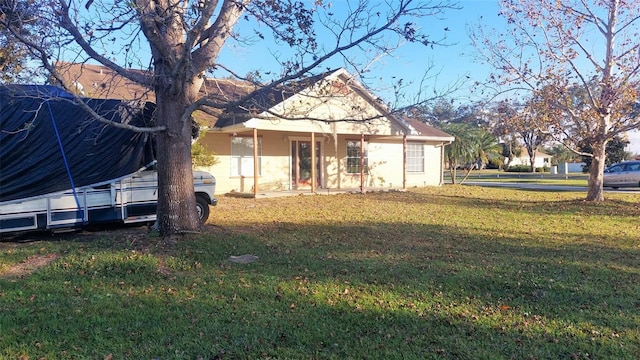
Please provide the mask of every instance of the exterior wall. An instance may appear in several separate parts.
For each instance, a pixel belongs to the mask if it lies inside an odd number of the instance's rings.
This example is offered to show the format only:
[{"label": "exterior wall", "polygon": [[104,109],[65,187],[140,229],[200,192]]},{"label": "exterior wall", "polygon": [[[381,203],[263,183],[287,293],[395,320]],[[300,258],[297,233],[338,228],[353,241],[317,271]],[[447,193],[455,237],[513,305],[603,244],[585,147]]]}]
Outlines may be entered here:
[{"label": "exterior wall", "polygon": [[377,140],[369,140],[368,149],[369,175],[365,184],[366,187],[401,188],[403,183],[403,152],[402,143]]},{"label": "exterior wall", "polygon": [[[259,191],[280,191],[289,189],[290,162],[289,157],[289,140],[282,133],[268,132],[259,132],[258,135],[262,143],[261,171],[258,186]],[[215,152],[220,163],[201,169],[212,173],[216,178],[216,192],[220,194],[232,192],[243,192],[248,193],[253,192],[254,177],[231,176],[231,139],[232,135],[228,134],[208,132],[199,140],[207,150]],[[252,138],[253,132],[242,133],[237,136],[247,136]]]},{"label": "exterior wall", "polygon": [[428,142],[424,144],[424,158],[425,166],[424,164],[425,173],[415,173],[407,172],[407,187],[435,186],[442,185],[443,159],[443,147],[441,143]]},{"label": "exterior wall", "polygon": [[[311,134],[299,132],[278,132],[259,130],[258,135],[262,142],[261,174],[258,179],[258,192],[291,190],[291,141],[311,141]],[[403,188],[403,146],[400,140],[368,139],[368,152],[369,174],[365,175],[365,188]],[[315,134],[315,142],[321,142],[322,178],[316,188],[341,189],[356,189],[360,187],[360,174],[347,174],[346,169],[346,143],[350,140],[360,142],[360,135],[337,135]],[[208,150],[216,153],[219,163],[211,167],[201,169],[212,173],[216,178],[216,192],[220,194],[235,192],[253,193],[254,177],[231,176],[231,134],[208,132],[199,141]],[[425,173],[407,173],[407,187],[440,185],[442,168],[441,155],[441,147],[439,143],[424,143]],[[253,133],[250,131],[235,135],[251,137]]]},{"label": "exterior wall", "polygon": [[[535,168],[547,166],[550,166],[551,162],[550,163],[551,158],[549,155],[543,154],[536,154],[535,162],[534,166]],[[527,153],[522,156],[514,159],[510,162],[509,166],[519,166],[517,165],[530,166],[530,160]]]},{"label": "exterior wall", "polygon": [[[339,121],[335,122],[328,122],[309,120],[255,119],[256,127],[264,131],[289,132],[300,132],[309,133],[313,132],[323,134],[360,134],[362,133],[376,135],[401,135],[402,131],[401,127],[394,127],[388,119],[382,117],[359,123]],[[311,114],[307,115],[319,118],[326,117],[329,119],[342,119],[339,113],[333,112],[331,114],[325,113]]]},{"label": "exterior wall", "polygon": [[[373,187],[403,188],[403,146],[401,142],[380,141],[372,140],[369,144],[369,153],[370,175],[368,180],[364,186]],[[411,187],[441,185],[442,164],[441,157],[441,148],[438,143],[423,143],[424,157],[424,172],[407,172],[406,177],[406,186]]]},{"label": "exterior wall", "polygon": [[[395,121],[391,121],[385,117],[378,107],[371,103],[363,93],[353,89],[346,83],[352,80],[341,78],[337,78],[319,84],[315,87],[296,94],[270,109],[274,113],[281,114],[289,118],[295,118],[300,120],[285,120],[281,118],[257,120],[259,124],[258,128],[266,130],[281,131],[299,131],[332,134],[359,134],[363,133],[374,135],[401,135],[403,130]],[[303,119],[325,119],[328,121],[316,121]]]}]

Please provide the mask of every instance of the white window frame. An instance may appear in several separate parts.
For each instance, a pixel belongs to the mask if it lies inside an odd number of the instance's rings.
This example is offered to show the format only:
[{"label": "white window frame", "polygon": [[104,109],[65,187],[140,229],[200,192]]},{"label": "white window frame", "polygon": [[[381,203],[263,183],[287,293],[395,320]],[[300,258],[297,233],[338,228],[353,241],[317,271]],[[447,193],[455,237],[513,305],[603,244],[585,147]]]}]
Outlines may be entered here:
[{"label": "white window frame", "polygon": [[[231,176],[248,177],[254,177],[254,162],[253,137],[235,136],[231,138],[230,144],[231,148],[230,167]],[[258,136],[258,176],[261,176],[262,138]]]},{"label": "white window frame", "polygon": [[406,155],[407,153],[406,159],[407,163],[406,164],[408,173],[425,173],[425,151],[423,143],[411,142],[407,142]]},{"label": "white window frame", "polygon": [[[346,150],[345,165],[347,174],[361,174],[360,163],[360,154],[361,144],[360,140],[346,140]],[[365,169],[364,173],[367,174],[369,173],[368,160],[368,142],[364,141],[364,165]],[[354,156],[350,156],[350,149],[352,153],[354,150],[358,153]],[[354,168],[357,168],[357,171],[349,171]],[[352,165],[353,162],[356,162],[356,164]]]}]

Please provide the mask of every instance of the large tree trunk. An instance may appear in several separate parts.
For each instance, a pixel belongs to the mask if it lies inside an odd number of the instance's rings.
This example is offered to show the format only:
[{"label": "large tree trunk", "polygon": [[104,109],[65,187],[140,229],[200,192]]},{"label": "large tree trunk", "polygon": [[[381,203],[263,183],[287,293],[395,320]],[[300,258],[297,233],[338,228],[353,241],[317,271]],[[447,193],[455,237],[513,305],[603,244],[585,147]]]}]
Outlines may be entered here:
[{"label": "large tree trunk", "polygon": [[[167,89],[156,89],[158,125],[165,125],[167,130],[157,134],[158,188],[158,225],[161,236],[166,236],[199,230],[199,223],[197,215],[193,182],[193,177],[191,155],[191,122],[181,122],[180,120],[190,102],[184,92]],[[176,88],[183,88],[179,84]]]},{"label": "large tree trunk", "polygon": [[593,152],[593,158],[589,169],[588,190],[586,200],[589,201],[604,201],[603,180],[603,173],[605,165],[606,155],[606,142],[598,144],[593,144],[592,148]]},{"label": "large tree trunk", "polygon": [[[224,0],[215,24],[209,27],[206,21],[199,23],[200,27],[190,29],[188,34],[184,18],[179,16],[171,3],[140,0],[141,27],[150,43],[154,64],[154,90],[156,98],[156,118],[159,126],[166,128],[156,136],[158,176],[158,226],[161,236],[166,237],[187,232],[198,231],[200,226],[197,214],[193,182],[191,151],[191,110],[187,111],[199,97],[198,92],[204,80],[203,72],[214,63],[225,41],[232,33],[232,29],[249,1]],[[203,18],[213,15],[216,6],[210,7],[211,3],[201,10],[210,13]],[[190,38],[191,35],[204,36],[198,39]],[[197,46],[192,42],[185,42],[185,39],[197,41]],[[163,14],[162,21],[158,20],[159,13]]]}]

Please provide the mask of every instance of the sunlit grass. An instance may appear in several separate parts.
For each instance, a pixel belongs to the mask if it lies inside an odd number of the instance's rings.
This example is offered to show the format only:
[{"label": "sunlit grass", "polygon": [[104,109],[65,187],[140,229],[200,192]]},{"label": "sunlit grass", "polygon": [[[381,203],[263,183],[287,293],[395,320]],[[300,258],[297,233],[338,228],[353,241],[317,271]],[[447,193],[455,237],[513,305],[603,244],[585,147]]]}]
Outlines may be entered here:
[{"label": "sunlit grass", "polygon": [[[608,201],[599,204],[583,202],[584,193],[557,193],[454,186],[400,192],[259,199],[221,198],[206,233],[186,238],[168,249],[161,239],[125,232],[89,240],[83,238],[0,245],[0,358],[73,358],[184,359],[236,358],[353,359],[550,359],[637,359],[640,351],[640,227],[639,195],[608,195]],[[21,278],[1,278],[4,270],[32,255],[57,253],[58,259],[34,273]],[[250,264],[230,263],[229,255],[256,254],[260,259]]]},{"label": "sunlit grass", "polygon": [[[506,177],[505,176],[499,177],[491,176],[493,177],[477,177],[469,178],[465,181],[470,182],[474,181],[491,182],[516,183],[538,184],[551,185],[578,186],[583,187],[587,187],[587,179],[574,179],[554,178],[534,177],[528,178]],[[458,179],[459,181],[463,179]]]},{"label": "sunlit grass", "polygon": [[[456,181],[459,183],[464,180],[468,182],[479,181],[488,182],[523,183],[531,183],[549,185],[580,186],[587,186],[588,178],[588,174],[578,173],[560,174],[540,173],[528,173],[508,172],[490,169],[492,170],[475,170],[467,175],[466,171],[458,171],[456,175]],[[451,177],[450,171],[443,174],[446,181],[450,181]]]}]

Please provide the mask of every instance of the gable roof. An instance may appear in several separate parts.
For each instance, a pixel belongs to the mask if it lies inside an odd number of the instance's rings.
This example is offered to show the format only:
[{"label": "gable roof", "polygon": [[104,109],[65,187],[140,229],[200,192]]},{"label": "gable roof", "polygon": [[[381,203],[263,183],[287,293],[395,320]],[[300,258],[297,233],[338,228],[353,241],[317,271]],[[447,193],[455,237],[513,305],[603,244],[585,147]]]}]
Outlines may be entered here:
[{"label": "gable roof", "polygon": [[[75,87],[75,92],[82,96],[94,98],[107,99],[129,100],[138,99],[146,101],[155,101],[154,93],[150,89],[128,79],[118,74],[110,68],[100,65],[95,65],[83,63],[75,63],[59,62],[54,65],[64,80]],[[144,70],[129,69],[129,71],[147,74]]]},{"label": "gable roof", "polygon": [[250,93],[244,94],[246,98],[245,101],[226,108],[220,115],[214,126],[220,128],[244,122],[249,120],[266,109],[270,109],[304,90],[313,86],[329,74],[337,70],[333,70],[321,74],[271,87],[261,87]]},{"label": "gable roof", "polygon": [[[521,154],[520,158],[528,158],[529,156],[529,152],[526,146],[522,146],[521,149]],[[535,151],[535,156],[538,157],[552,157],[552,155],[545,153],[544,152],[537,149]]]},{"label": "gable roof", "polygon": [[[206,78],[200,93],[215,101],[228,102],[232,104],[224,109],[207,107],[204,111],[197,111],[194,116],[209,128],[222,129],[242,124],[249,125],[250,121],[269,116],[269,110],[279,106],[295,96],[317,96],[311,92],[321,86],[327,86],[325,97],[354,93],[385,117],[396,124],[405,133],[411,136],[428,137],[433,140],[452,141],[453,137],[431,126],[414,119],[392,114],[382,101],[343,68],[329,70],[320,74],[270,87],[250,82],[228,79]],[[150,101],[156,100],[152,90],[126,79],[107,67],[81,63],[59,63],[57,65],[65,79],[76,86],[77,90],[85,96],[97,98],[132,99],[141,98]],[[145,70],[131,70],[145,73]]]},{"label": "gable roof", "polygon": [[[147,101],[155,101],[155,95],[152,89],[127,79],[106,66],[81,63],[73,63],[59,62],[55,65],[65,81],[75,86],[77,93],[87,97],[109,99],[131,100],[140,98]],[[229,101],[237,101],[255,90],[257,86],[249,82],[227,79],[207,78],[200,90],[201,94],[216,100]],[[143,75],[149,74],[147,70],[133,69],[127,71],[137,72]]]},{"label": "gable roof", "polygon": [[[391,113],[380,98],[374,95],[363,85],[343,68],[339,68],[306,78],[271,87],[261,88],[250,94],[247,100],[237,106],[227,108],[220,116],[215,128],[221,130],[225,128],[250,128],[259,126],[260,121],[308,121],[327,124],[337,122],[372,124],[385,119],[390,122],[395,130],[404,133],[410,133],[413,129],[405,121]],[[319,115],[324,105],[325,111],[332,113]]]},{"label": "gable roof", "polygon": [[454,141],[455,137],[445,132],[423,122],[417,119],[408,117],[402,117],[415,131],[412,135],[422,136],[436,138],[440,138],[444,141]]},{"label": "gable roof", "polygon": [[[63,79],[74,86],[76,91],[79,95],[93,98],[126,100],[139,99],[145,101],[155,102],[155,95],[152,90],[138,83],[127,79],[106,66],[83,63],[77,63],[57,62],[56,66]],[[200,90],[201,94],[216,101],[231,102],[237,101],[245,97],[258,87],[253,83],[229,79],[207,78]],[[223,110],[210,108],[206,112],[198,111],[194,115],[199,122],[211,127],[216,123],[218,116]],[[145,75],[149,73],[145,70],[133,69],[127,69]]]}]

